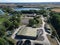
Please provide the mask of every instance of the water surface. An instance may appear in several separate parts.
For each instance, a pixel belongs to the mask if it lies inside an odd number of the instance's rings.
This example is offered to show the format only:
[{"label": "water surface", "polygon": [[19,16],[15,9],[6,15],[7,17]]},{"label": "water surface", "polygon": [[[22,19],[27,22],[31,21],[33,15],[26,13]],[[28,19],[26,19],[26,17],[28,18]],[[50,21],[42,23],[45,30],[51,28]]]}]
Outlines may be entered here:
[{"label": "water surface", "polygon": [[41,10],[38,8],[15,8],[12,10],[17,11],[28,10]]}]

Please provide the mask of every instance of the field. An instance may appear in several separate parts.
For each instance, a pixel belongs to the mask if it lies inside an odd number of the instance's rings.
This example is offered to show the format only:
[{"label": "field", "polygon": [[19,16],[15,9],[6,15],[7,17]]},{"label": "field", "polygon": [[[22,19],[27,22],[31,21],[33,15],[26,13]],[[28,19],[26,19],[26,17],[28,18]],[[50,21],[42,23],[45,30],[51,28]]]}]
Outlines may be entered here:
[{"label": "field", "polygon": [[56,12],[60,12],[60,8],[56,8],[52,9],[52,11]]}]

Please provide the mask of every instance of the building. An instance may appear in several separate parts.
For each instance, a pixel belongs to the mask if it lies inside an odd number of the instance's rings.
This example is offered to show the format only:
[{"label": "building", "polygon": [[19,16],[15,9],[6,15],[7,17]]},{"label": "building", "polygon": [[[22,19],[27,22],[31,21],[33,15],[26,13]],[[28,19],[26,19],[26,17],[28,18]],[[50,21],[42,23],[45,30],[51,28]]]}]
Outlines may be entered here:
[{"label": "building", "polygon": [[35,14],[25,14],[29,17],[35,17],[37,15]]},{"label": "building", "polygon": [[17,37],[25,39],[36,39],[37,37],[37,28],[27,27],[25,27],[20,30],[19,31],[17,34]]}]

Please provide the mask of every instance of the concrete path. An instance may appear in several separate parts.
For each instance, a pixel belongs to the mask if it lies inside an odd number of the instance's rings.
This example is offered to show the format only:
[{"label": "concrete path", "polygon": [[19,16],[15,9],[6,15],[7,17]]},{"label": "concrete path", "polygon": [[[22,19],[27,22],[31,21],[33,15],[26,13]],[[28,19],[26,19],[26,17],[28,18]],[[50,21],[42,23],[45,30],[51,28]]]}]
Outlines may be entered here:
[{"label": "concrete path", "polygon": [[[36,40],[29,40],[33,43],[30,44],[33,45],[36,43],[46,45],[51,45],[46,35],[47,34],[49,33],[45,32],[44,25],[45,25],[44,18],[45,17],[41,16],[42,22],[43,22],[42,27],[38,28],[43,30],[43,34],[41,35],[45,38],[44,39],[43,41],[39,40],[40,41]],[[40,38],[40,36],[41,32],[37,35],[39,35],[38,38]],[[23,39],[24,42],[26,39]]]},{"label": "concrete path", "polygon": [[44,45],[50,45],[50,43],[46,35],[47,33],[44,28],[45,22],[44,21],[44,17],[42,15],[41,18],[43,23],[41,28],[43,29],[43,33],[45,33],[43,35],[45,39],[45,40],[43,41],[47,43]]},{"label": "concrete path", "polygon": [[16,35],[17,32],[23,27],[25,27],[25,25],[21,26],[19,26],[16,30],[15,28],[15,32],[12,34],[11,38],[14,39]]}]

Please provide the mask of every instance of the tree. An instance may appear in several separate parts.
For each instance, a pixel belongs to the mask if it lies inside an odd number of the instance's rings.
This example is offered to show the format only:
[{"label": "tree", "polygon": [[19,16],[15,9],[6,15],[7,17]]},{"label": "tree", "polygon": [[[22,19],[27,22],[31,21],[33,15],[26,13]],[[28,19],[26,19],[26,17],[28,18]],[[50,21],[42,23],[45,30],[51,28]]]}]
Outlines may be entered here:
[{"label": "tree", "polygon": [[18,14],[14,15],[9,19],[11,22],[12,22],[16,21],[20,23],[20,15]]},{"label": "tree", "polygon": [[47,17],[47,14],[43,14],[44,17]]},{"label": "tree", "polygon": [[13,15],[9,20],[12,22],[16,20],[16,15]]},{"label": "tree", "polygon": [[4,27],[5,25],[6,30],[10,30],[14,29],[14,27],[13,22],[12,22],[8,20],[7,20],[3,22]]},{"label": "tree", "polygon": [[5,40],[2,38],[0,38],[0,45],[9,45],[6,40]]},{"label": "tree", "polygon": [[[57,33],[59,35],[60,38],[60,13],[57,13],[57,12],[52,12],[50,13],[51,17],[50,17],[50,21],[53,26],[56,29]],[[52,14],[52,15],[51,15]]]},{"label": "tree", "polygon": [[32,26],[33,26],[39,23],[39,21],[37,17],[33,17],[35,18],[29,20],[29,24],[27,25]]},{"label": "tree", "polygon": [[3,23],[3,24],[7,29],[11,24],[11,22],[9,20],[5,20]]},{"label": "tree", "polygon": [[15,17],[17,17],[16,20],[19,24],[20,22],[20,15],[19,14]]},{"label": "tree", "polygon": [[0,25],[0,37],[3,37],[5,35],[6,29],[4,26]]},{"label": "tree", "polygon": [[20,21],[20,15],[18,14],[16,14],[12,16],[8,19],[3,22],[4,27],[5,25],[6,30],[13,30],[15,28],[19,27]]},{"label": "tree", "polygon": [[40,17],[34,17],[34,23],[36,24],[40,23],[39,22],[38,18]]},{"label": "tree", "polygon": [[31,19],[29,21],[29,26],[33,26],[34,25],[34,21],[35,20]]},{"label": "tree", "polygon": [[12,12],[12,8],[8,8],[6,7],[2,9],[6,11],[5,12],[11,13]]},{"label": "tree", "polygon": [[39,10],[39,13],[42,14],[46,13],[46,11],[42,9],[43,10]]},{"label": "tree", "polygon": [[14,28],[18,28],[19,27],[19,23],[16,21],[14,21],[13,26],[14,24]]}]

